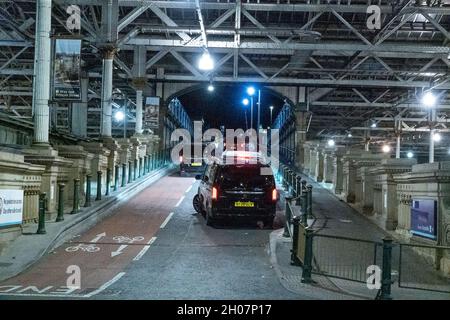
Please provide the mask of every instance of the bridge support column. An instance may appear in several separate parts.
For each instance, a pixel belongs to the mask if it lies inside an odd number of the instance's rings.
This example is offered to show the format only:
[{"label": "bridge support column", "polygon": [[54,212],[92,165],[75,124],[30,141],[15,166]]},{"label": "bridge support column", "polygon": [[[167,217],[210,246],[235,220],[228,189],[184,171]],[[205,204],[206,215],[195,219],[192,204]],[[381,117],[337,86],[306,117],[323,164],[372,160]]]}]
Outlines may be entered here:
[{"label": "bridge support column", "polygon": [[115,49],[111,48],[106,48],[103,52],[102,84],[101,101],[101,137],[108,138],[112,136],[112,100],[113,78],[113,61],[115,53]]},{"label": "bridge support column", "polygon": [[88,94],[89,78],[81,78],[81,102],[72,103],[72,108],[71,131],[75,136],[83,137],[87,137],[87,124],[88,102]]}]

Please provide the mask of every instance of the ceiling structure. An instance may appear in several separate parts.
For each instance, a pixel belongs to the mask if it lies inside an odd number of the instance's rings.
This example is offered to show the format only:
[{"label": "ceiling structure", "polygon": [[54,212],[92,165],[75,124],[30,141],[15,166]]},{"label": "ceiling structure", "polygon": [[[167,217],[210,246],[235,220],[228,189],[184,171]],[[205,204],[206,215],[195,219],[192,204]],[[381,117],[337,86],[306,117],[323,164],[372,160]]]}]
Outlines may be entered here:
[{"label": "ceiling structure", "polygon": [[[53,36],[70,36],[84,38],[83,67],[89,76],[90,120],[93,126],[99,121],[102,58],[100,49],[106,45],[119,48],[115,58],[114,88],[126,93],[133,101],[135,92],[132,82],[135,51],[137,47],[145,47],[147,92],[152,92],[156,81],[177,82],[253,83],[268,86],[304,86],[308,87],[311,117],[308,134],[310,139],[332,137],[346,140],[348,132],[352,132],[352,141],[359,142],[374,121],[378,128],[371,128],[370,133],[373,143],[394,141],[395,132],[401,129],[403,144],[418,153],[427,153],[427,132],[431,125],[445,133],[450,120],[450,0],[186,0],[164,1],[134,0],[53,0],[52,21]],[[32,90],[36,1],[18,0],[0,0],[0,110],[24,121],[31,121],[32,111],[31,102]],[[435,122],[430,120],[429,111],[422,106],[420,100],[423,90],[430,90],[439,96]],[[71,32],[66,25],[68,15],[66,7],[77,4],[81,10],[81,31]],[[371,5],[378,5],[381,11],[381,30],[369,30],[367,8]],[[215,58],[216,66],[213,71],[205,72],[197,69],[197,60],[205,49]],[[450,137],[446,137],[440,146],[436,152],[447,153]]]}]

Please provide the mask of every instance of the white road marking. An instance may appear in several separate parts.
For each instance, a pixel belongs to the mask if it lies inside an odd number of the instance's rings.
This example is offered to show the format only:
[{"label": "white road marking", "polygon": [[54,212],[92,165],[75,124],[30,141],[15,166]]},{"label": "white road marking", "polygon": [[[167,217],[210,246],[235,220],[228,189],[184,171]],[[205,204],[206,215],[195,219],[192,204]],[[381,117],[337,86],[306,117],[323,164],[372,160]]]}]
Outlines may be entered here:
[{"label": "white road marking", "polygon": [[106,236],[106,233],[104,232],[100,234],[98,234],[93,240],[92,238],[91,242],[94,243],[98,242],[101,238]]},{"label": "white road marking", "polygon": [[181,198],[175,206],[176,207],[178,207],[184,199],[185,197],[186,196],[182,196]]},{"label": "white road marking", "polygon": [[134,261],[139,261],[148,250],[149,249],[151,244],[152,244],[156,241],[157,237],[152,237],[144,247],[133,260]]},{"label": "white road marking", "polygon": [[7,293],[0,293],[0,296],[12,296],[35,297],[46,297],[50,298],[54,297],[67,298],[88,298],[100,293],[116,282],[127,273],[123,272],[120,272],[110,280],[105,283],[97,289],[89,293],[82,295],[84,294],[68,294],[54,293],[56,294],[49,293],[45,293],[41,294],[37,293],[15,293],[11,292]]},{"label": "white road marking", "polygon": [[116,282],[123,276],[127,273],[124,272],[120,272],[114,277],[112,279],[105,283],[99,288],[83,296],[84,297],[88,298],[100,293]]},{"label": "white road marking", "polygon": [[192,185],[191,184],[185,192],[186,193],[187,193],[192,189]]},{"label": "white road marking", "polygon": [[129,246],[127,245],[122,245],[115,251],[111,252],[111,257],[114,257],[118,255],[122,254],[123,250],[127,248]]},{"label": "white road marking", "polygon": [[162,229],[166,228],[165,227],[172,217],[174,213],[175,212],[171,212],[169,215],[164,221],[161,225],[160,228]]}]

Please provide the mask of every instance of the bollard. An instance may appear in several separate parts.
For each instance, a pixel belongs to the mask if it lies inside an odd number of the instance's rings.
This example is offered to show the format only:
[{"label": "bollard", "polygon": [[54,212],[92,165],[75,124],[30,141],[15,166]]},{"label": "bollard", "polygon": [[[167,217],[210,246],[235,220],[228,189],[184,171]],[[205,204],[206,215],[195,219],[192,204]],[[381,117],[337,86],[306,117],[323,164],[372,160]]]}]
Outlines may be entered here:
[{"label": "bollard", "polygon": [[304,283],[310,283],[312,282],[311,273],[312,275],[312,270],[313,240],[313,231],[307,227],[304,229],[305,235],[304,233],[305,239],[305,254],[303,266],[302,278],[301,282]]},{"label": "bollard", "polygon": [[146,154],[144,157],[144,168],[143,166],[144,177],[148,172],[148,157]]},{"label": "bollard", "polygon": [[126,185],[126,165],[124,162],[122,165],[122,180],[121,187],[125,187]]},{"label": "bollard", "polygon": [[132,161],[129,161],[128,164],[129,168],[128,166],[128,183],[131,183],[132,181]]},{"label": "bollard", "polygon": [[285,218],[286,220],[284,230],[283,237],[290,237],[289,224],[291,223],[292,215],[289,204],[292,199],[293,198],[287,197],[285,197]]},{"label": "bollard", "polygon": [[307,210],[307,215],[308,217],[312,217],[312,187],[313,186],[309,185],[306,187],[307,191]]},{"label": "bollard", "polygon": [[282,169],[282,185],[285,190],[286,190],[287,185],[286,176],[286,168],[283,164]]},{"label": "bollard", "polygon": [[96,199],[94,200],[98,201],[102,199],[102,171],[97,171],[97,192]]},{"label": "bollard", "polygon": [[154,169],[155,156],[153,152],[150,156],[150,161],[151,159],[150,164],[150,168],[152,172]]},{"label": "bollard", "polygon": [[291,265],[295,265],[297,266],[301,265],[301,263],[297,256],[298,248],[299,227],[299,218],[296,216],[292,218],[293,230],[292,240],[291,259]]},{"label": "bollard", "polygon": [[120,168],[119,165],[115,165],[115,169],[114,182],[114,191],[117,191],[118,187],[119,179],[119,172]]},{"label": "bollard", "polygon": [[134,182],[137,178],[138,161],[137,159],[136,159],[134,159],[133,162],[133,180]]},{"label": "bollard", "polygon": [[110,191],[111,177],[111,170],[108,166],[106,173],[106,189],[105,196],[108,196]]},{"label": "bollard", "polygon": [[80,184],[80,179],[74,179],[73,204],[73,208],[71,212],[71,214],[75,214],[79,212],[80,208],[79,207],[79,202]]},{"label": "bollard", "polygon": [[383,239],[383,247],[382,270],[381,293],[379,300],[392,300],[391,293],[391,289],[392,281],[391,277],[392,271],[392,254],[393,240],[389,235]]},{"label": "bollard", "polygon": [[138,166],[137,167],[137,178],[140,178],[141,177],[142,161],[140,156],[137,161]]},{"label": "bollard", "polygon": [[46,193],[41,193],[39,196],[39,212],[38,225],[37,234],[46,234],[45,225],[45,219],[46,199]]},{"label": "bollard", "polygon": [[303,193],[300,197],[301,213],[301,223],[305,226],[307,226],[307,220],[308,216],[307,211],[307,204],[308,202],[307,197],[307,193]]},{"label": "bollard", "polygon": [[58,210],[56,220],[56,222],[64,221],[64,194],[65,184],[63,183],[59,183],[58,185],[59,189],[58,200]]},{"label": "bollard", "polygon": [[89,174],[87,175],[86,176],[86,187],[85,202],[84,207],[89,207],[91,204],[91,175]]},{"label": "bollard", "polygon": [[296,178],[295,184],[296,186],[296,205],[300,205],[300,197],[302,193],[301,188],[302,188],[301,181],[301,177],[299,174]]}]

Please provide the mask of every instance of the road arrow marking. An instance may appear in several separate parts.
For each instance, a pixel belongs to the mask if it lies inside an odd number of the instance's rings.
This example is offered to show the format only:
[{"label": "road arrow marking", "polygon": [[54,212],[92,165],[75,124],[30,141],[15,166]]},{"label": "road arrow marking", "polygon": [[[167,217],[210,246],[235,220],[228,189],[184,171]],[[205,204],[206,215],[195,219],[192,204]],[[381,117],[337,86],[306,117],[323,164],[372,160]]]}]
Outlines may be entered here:
[{"label": "road arrow marking", "polygon": [[93,242],[91,243],[95,243],[98,242],[101,238],[106,236],[106,234],[104,231],[103,233],[96,235],[96,237],[90,241]]},{"label": "road arrow marking", "polygon": [[114,257],[123,253],[121,252],[127,247],[129,246],[127,245],[122,245],[115,251],[111,252],[111,257]]}]

